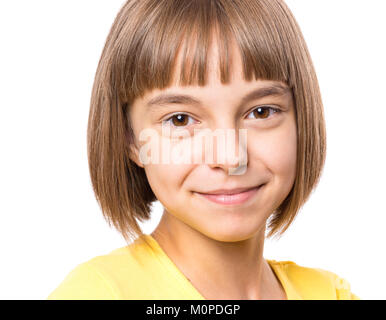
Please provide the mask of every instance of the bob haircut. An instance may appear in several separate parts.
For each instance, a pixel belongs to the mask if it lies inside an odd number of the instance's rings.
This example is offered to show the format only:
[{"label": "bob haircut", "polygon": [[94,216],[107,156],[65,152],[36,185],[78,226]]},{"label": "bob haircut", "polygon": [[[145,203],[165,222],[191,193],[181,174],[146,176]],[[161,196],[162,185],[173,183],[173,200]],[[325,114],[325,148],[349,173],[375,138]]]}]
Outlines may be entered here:
[{"label": "bob haircut", "polygon": [[128,0],[121,8],[110,30],[96,71],[92,92],[87,135],[88,159],[92,185],[99,205],[110,228],[112,223],[128,242],[143,234],[137,222],[142,222],[150,218],[152,203],[157,200],[149,184],[144,170],[131,160],[131,148],[135,142],[128,110],[135,99],[154,89],[162,89],[171,86],[175,69],[176,58],[182,47],[184,54],[178,80],[179,85],[205,85],[207,78],[207,58],[208,50],[214,31],[219,41],[219,65],[222,84],[229,83],[229,39],[234,39],[239,48],[243,64],[243,76],[246,81],[253,79],[282,81],[290,87],[294,98],[297,130],[297,153],[296,176],[293,187],[284,201],[271,215],[268,224],[268,238],[275,235],[279,237],[286,231],[320,179],[325,160],[326,140],[324,113],[320,91],[313,64],[300,28],[286,4],[281,0]]}]

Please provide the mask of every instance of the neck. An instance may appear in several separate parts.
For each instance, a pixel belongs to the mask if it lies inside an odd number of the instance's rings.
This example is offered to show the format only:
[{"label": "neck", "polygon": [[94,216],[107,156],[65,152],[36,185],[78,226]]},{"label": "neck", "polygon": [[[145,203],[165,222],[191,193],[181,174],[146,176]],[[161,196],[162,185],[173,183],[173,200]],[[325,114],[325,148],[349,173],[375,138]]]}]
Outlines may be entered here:
[{"label": "neck", "polygon": [[160,223],[152,234],[154,238],[177,267],[190,281],[195,288],[207,299],[272,299],[278,295],[285,299],[283,295],[284,291],[269,265],[263,257],[263,253],[265,234],[265,227],[253,237],[241,241],[231,242],[224,242],[213,239],[197,231],[173,216],[165,210]]}]

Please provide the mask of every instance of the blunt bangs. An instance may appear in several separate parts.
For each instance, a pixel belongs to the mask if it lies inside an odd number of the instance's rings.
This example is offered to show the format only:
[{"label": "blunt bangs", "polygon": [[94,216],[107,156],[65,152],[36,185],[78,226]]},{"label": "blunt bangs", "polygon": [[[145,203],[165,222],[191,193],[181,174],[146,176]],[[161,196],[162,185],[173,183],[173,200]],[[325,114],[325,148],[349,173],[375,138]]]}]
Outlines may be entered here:
[{"label": "blunt bangs", "polygon": [[[134,2],[138,5],[136,16],[147,16],[147,20],[138,23],[130,33],[122,30],[120,36],[125,38],[121,45],[116,47],[113,75],[115,84],[120,88],[121,101],[129,102],[138,97],[142,97],[148,91],[167,88],[175,82],[180,86],[194,85],[205,86],[207,82],[208,54],[214,36],[218,40],[218,67],[222,84],[230,82],[231,66],[231,41],[235,41],[241,55],[243,64],[243,78],[247,81],[254,79],[281,81],[292,87],[296,74],[290,67],[295,65],[296,57],[291,42],[293,35],[282,20],[288,19],[282,11],[276,8],[276,14],[272,15],[272,5],[267,1],[212,1],[170,0],[168,1],[152,1]],[[178,69],[176,63],[178,54],[182,54],[182,65]],[[180,71],[178,75],[174,77],[176,71]]]}]

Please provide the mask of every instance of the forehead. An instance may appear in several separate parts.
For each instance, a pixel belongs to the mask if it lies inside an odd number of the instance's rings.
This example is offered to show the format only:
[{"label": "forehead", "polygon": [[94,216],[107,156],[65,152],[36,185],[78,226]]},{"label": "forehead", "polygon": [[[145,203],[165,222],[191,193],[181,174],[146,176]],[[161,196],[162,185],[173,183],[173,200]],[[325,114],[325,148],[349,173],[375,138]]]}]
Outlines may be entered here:
[{"label": "forehead", "polygon": [[[243,70],[243,60],[238,46],[235,40],[231,38],[227,45],[229,49],[228,54],[229,59],[226,62],[229,68],[229,83],[224,84],[221,80],[220,63],[220,52],[218,39],[214,37],[207,54],[206,69],[206,82],[205,86],[193,85],[183,85],[178,81],[181,74],[182,62],[185,61],[190,64],[189,57],[184,59],[183,50],[180,49],[177,55],[175,65],[175,69],[172,75],[172,82],[170,86],[162,89],[155,89],[146,92],[142,101],[149,107],[153,105],[160,105],[171,102],[193,104],[190,97],[186,98],[174,95],[181,93],[191,94],[195,96],[211,99],[215,99],[219,97],[230,100],[235,99],[237,100],[239,95],[242,96],[246,93],[250,93],[250,101],[253,96],[278,95],[287,93],[288,85],[281,81],[254,79],[250,81],[245,80]],[[250,90],[259,88],[264,90],[254,94]]]},{"label": "forehead", "polygon": [[[206,81],[206,85],[210,86],[220,84],[221,82],[221,68],[225,67],[229,69],[230,82],[244,80],[243,64],[242,57],[239,46],[233,37],[229,37],[225,48],[224,46],[220,49],[221,44],[217,36],[213,32],[206,57],[206,61],[202,62],[206,65],[206,73],[205,77]],[[194,66],[192,64],[193,56],[192,52],[196,52],[194,46],[193,41],[189,44],[187,40],[185,44],[189,47],[186,56],[184,56],[182,48],[177,53],[174,72],[172,74],[172,86],[177,87],[182,87],[179,81],[179,78],[183,71],[187,72],[187,71],[191,72]],[[223,53],[223,59],[226,66],[221,66],[221,53]],[[224,60],[224,52],[225,52],[227,56]],[[183,69],[183,61],[185,65]],[[204,57],[200,58],[204,60]]]}]

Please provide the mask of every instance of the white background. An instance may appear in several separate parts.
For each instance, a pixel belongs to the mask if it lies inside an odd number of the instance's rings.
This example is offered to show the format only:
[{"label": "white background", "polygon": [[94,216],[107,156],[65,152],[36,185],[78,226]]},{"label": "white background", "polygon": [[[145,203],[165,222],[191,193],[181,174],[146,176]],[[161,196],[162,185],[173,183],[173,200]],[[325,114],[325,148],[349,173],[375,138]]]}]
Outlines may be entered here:
[{"label": "white background", "polygon": [[[0,274],[0,299],[45,299],[75,266],[97,255],[104,254],[125,244],[122,237],[106,223],[97,204],[90,184],[86,153],[86,132],[90,98],[93,79],[102,48],[111,25],[123,2],[119,0],[20,1],[0,1],[0,165],[0,247],[1,251]],[[326,165],[320,184],[285,235],[278,241],[267,241],[264,256],[269,259],[293,261],[300,265],[330,270],[349,281],[353,292],[363,299],[384,299],[386,282],[384,274],[385,259],[386,221],[385,197],[386,163],[385,141],[386,135],[385,75],[386,70],[384,37],[386,28],[385,1],[326,0],[322,1],[291,0],[287,2],[301,26],[314,62],[321,86],[327,122],[328,146]],[[157,203],[152,221],[144,226],[144,231],[149,234],[158,222],[162,207]]]}]

